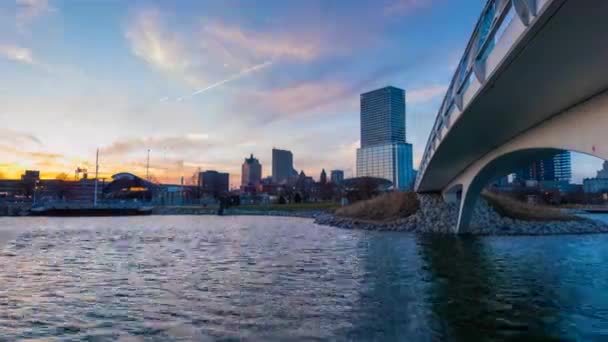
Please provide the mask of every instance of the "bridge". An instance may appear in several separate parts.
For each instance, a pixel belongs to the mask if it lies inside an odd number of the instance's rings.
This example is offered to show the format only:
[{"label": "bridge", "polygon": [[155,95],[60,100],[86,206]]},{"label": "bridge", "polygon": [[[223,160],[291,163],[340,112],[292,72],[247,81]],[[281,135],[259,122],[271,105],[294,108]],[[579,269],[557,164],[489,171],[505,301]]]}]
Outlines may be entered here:
[{"label": "bridge", "polygon": [[482,189],[493,179],[503,176],[540,158],[549,157],[566,150],[584,153],[608,160],[608,19],[608,1],[592,0],[489,0],[484,8],[450,84],[438,113],[427,143],[415,183],[415,191],[441,193],[446,201],[460,204],[459,215],[454,228],[454,232],[465,232],[470,223],[474,206]]}]

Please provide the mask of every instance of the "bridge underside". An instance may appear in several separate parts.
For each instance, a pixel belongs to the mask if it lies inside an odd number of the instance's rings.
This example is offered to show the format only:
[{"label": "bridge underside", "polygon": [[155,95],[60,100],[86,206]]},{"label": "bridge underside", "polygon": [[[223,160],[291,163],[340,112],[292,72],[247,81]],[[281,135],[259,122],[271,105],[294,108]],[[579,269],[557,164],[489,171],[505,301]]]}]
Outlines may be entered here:
[{"label": "bridge underside", "polygon": [[490,152],[469,166],[445,187],[442,192],[446,200],[460,200],[460,209],[458,221],[455,227],[455,232],[465,232],[469,225],[474,207],[481,191],[491,180],[512,172],[518,168],[540,158],[550,157],[562,151],[571,151],[583,153],[608,160],[608,90],[582,103],[573,107],[529,130]]},{"label": "bridge underside", "polygon": [[[521,37],[504,37],[496,44],[514,44],[504,60],[480,87],[479,91],[466,103],[462,112],[455,115],[439,141],[421,177],[417,192],[443,192],[466,169],[483,157],[521,134],[569,108],[583,102],[608,88],[608,70],[605,66],[608,55],[608,46],[606,40],[608,29],[608,1],[584,0],[554,0]],[[512,25],[518,24],[516,16]],[[579,134],[587,135],[583,130]],[[517,39],[514,43],[509,39]]]}]

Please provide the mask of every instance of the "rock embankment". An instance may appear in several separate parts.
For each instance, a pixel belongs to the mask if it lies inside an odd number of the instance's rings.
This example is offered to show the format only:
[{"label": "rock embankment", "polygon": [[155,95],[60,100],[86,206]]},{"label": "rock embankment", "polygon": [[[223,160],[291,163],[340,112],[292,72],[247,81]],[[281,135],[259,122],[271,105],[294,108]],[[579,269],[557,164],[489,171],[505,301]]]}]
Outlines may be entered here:
[{"label": "rock embankment", "polygon": [[[348,218],[340,217],[330,214],[321,214],[315,217],[316,224],[328,225],[342,228],[351,229],[394,231],[425,233],[452,233],[458,216],[458,207],[453,204],[445,203],[439,195],[418,194],[418,199],[420,203],[420,208],[414,215],[394,221],[382,223],[362,221]],[[588,219],[582,219],[567,221],[523,221],[500,216],[494,209],[490,207],[484,199],[480,198],[477,202],[469,229],[463,233],[478,235],[537,235],[560,234],[603,233],[608,231],[608,225]]]}]

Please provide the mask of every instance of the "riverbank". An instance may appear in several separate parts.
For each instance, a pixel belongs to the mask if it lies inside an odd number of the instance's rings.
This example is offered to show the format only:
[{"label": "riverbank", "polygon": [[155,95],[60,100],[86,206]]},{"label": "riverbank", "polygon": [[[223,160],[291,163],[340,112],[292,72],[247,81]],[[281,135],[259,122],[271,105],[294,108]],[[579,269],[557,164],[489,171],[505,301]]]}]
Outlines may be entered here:
[{"label": "riverbank", "polygon": [[[457,219],[458,209],[456,205],[445,203],[440,195],[415,194],[416,206],[400,203],[398,207],[408,207],[407,217],[397,217],[393,211],[391,218],[378,220],[344,217],[336,214],[335,205],[324,204],[249,206],[235,207],[223,210],[225,216],[268,216],[310,218],[317,224],[349,229],[422,233],[452,234]],[[481,197],[474,211],[470,228],[460,233],[475,235],[545,235],[570,234],[608,233],[608,223],[566,212],[562,215],[555,216],[557,220],[537,220],[525,220],[504,216],[504,212],[499,213]],[[217,215],[218,208],[193,206],[177,206],[175,207],[157,207],[152,210],[152,215],[171,216],[194,215]],[[0,207],[0,216],[27,216],[29,207],[23,205],[13,205],[9,207]],[[379,210],[364,206],[369,212],[359,217],[376,217],[374,213]],[[385,208],[387,203],[377,199],[375,202]],[[337,213],[349,211],[337,210]]]},{"label": "riverbank", "polygon": [[[355,229],[385,231],[395,231],[419,233],[430,233],[451,234],[458,217],[458,207],[454,204],[445,203],[440,195],[417,194],[418,210],[413,214],[407,217],[394,220],[390,222],[379,222],[343,217],[333,214],[327,214],[317,215],[314,223],[348,229]],[[460,233],[475,235],[545,235],[568,234],[601,233],[608,233],[608,225],[591,219],[573,216],[571,220],[564,219],[544,221],[531,221],[511,218],[499,215],[484,199],[480,197],[474,211],[470,228]]]},{"label": "riverbank", "polygon": [[[226,216],[268,216],[291,217],[311,218],[313,219],[321,215],[329,214],[329,211],[317,209],[305,209],[295,210],[286,206],[285,210],[277,209],[272,207],[266,208],[261,207],[259,208],[229,208],[224,210],[223,215]],[[218,208],[186,207],[157,207],[152,210],[152,215],[170,216],[181,215],[218,215]]]}]

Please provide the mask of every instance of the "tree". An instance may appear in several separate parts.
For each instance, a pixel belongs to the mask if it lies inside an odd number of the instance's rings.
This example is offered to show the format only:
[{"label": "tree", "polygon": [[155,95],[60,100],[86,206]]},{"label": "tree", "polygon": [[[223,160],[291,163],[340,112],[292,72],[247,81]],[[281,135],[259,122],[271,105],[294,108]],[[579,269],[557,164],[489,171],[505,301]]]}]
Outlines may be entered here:
[{"label": "tree", "polygon": [[278,204],[286,204],[287,202],[284,196],[282,195],[279,197]]},{"label": "tree", "polygon": [[388,190],[392,184],[389,180],[372,177],[359,177],[344,180],[343,185],[347,193],[348,198],[350,202],[361,200],[366,200],[372,198],[380,193]]},{"label": "tree", "polygon": [[70,177],[65,173],[62,173],[58,174],[55,178],[56,180],[67,181],[68,181]]},{"label": "tree", "polygon": [[302,202],[302,198],[300,194],[301,193],[296,193],[294,197],[294,202],[296,203],[300,203]]}]

